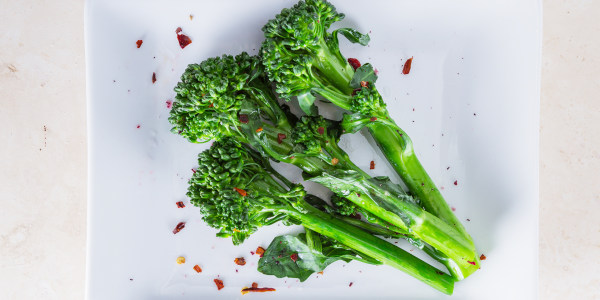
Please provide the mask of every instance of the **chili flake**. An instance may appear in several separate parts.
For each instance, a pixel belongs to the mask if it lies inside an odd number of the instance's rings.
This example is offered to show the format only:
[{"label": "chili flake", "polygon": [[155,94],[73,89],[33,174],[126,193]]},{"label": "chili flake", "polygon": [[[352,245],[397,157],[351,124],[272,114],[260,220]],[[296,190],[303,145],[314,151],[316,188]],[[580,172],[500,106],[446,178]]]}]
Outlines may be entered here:
[{"label": "chili flake", "polygon": [[252,285],[253,286],[249,288],[245,288],[241,290],[242,295],[244,295],[250,292],[269,292],[276,291],[276,289],[272,288],[265,287],[263,288],[259,288],[257,283],[253,281]]},{"label": "chili flake", "polygon": [[176,30],[177,37],[180,47],[183,49],[187,46],[193,42],[191,40],[187,35],[181,34],[182,29],[179,26]]},{"label": "chili flake", "polygon": [[156,74],[157,73],[153,72],[152,77],[152,83],[154,84],[155,83],[157,79],[156,78]]},{"label": "chili flake", "polygon": [[290,257],[294,263],[295,262],[298,260],[298,254],[296,253],[294,253],[290,255]]},{"label": "chili flake", "polygon": [[353,282],[350,282],[349,285],[350,288],[353,284]]},{"label": "chili flake", "polygon": [[193,268],[197,273],[201,273],[202,271],[201,267],[199,265],[195,265]]},{"label": "chili flake", "polygon": [[334,166],[338,164],[339,163],[339,159],[335,158],[334,157],[331,161],[332,165]]},{"label": "chili flake", "polygon": [[377,117],[372,117],[371,116],[370,121],[372,121],[372,122],[377,120]]},{"label": "chili flake", "polygon": [[167,100],[166,103],[167,109],[171,109],[172,107],[173,102],[171,100]]},{"label": "chili flake", "polygon": [[260,127],[256,129],[255,132],[258,133],[263,131],[263,129],[264,128]]},{"label": "chili flake", "polygon": [[242,266],[246,264],[245,259],[242,257],[238,257],[240,258],[235,258],[234,260],[235,264]]},{"label": "chili flake", "polygon": [[177,207],[180,208],[184,208],[185,206],[185,204],[181,201],[177,202],[176,203]]},{"label": "chili flake", "polygon": [[476,263],[472,261],[467,261],[468,263],[472,265],[476,265]]},{"label": "chili flake", "polygon": [[234,190],[238,192],[241,195],[245,197],[246,195],[247,197],[247,192],[245,190],[235,187],[234,186]]},{"label": "chili flake", "polygon": [[319,134],[323,135],[325,131],[325,128],[323,127],[319,127],[317,131],[318,131]]},{"label": "chili flake", "polygon": [[286,135],[281,133],[278,133],[277,138],[278,144],[281,144],[286,137]]},{"label": "chili flake", "polygon": [[143,42],[143,40],[137,40],[136,42],[137,48],[140,48]]},{"label": "chili flake", "polygon": [[255,253],[261,257],[263,257],[264,253],[265,253],[265,249],[261,247],[259,247],[257,248]]},{"label": "chili flake", "polygon": [[370,163],[370,167],[371,171],[373,169],[375,169],[375,163],[376,162],[372,161]]},{"label": "chili flake", "polygon": [[179,222],[176,226],[174,230],[173,229],[173,234],[177,234],[179,232],[184,228],[185,228],[185,224],[187,223],[183,222]]},{"label": "chili flake", "polygon": [[411,57],[405,62],[402,73],[406,75],[410,73],[413,57]]},{"label": "chili flake", "polygon": [[181,256],[176,259],[177,264],[184,264],[186,260],[185,261],[185,257]]},{"label": "chili flake", "polygon": [[239,117],[239,121],[244,124],[247,124],[249,122],[249,118],[248,115],[244,114],[240,114]]},{"label": "chili flake", "polygon": [[457,180],[455,180],[454,183],[455,186],[459,185],[458,184]]},{"label": "chili flake", "polygon": [[348,58],[348,63],[352,66],[354,70],[358,69],[361,65],[361,64],[358,59],[354,58]]},{"label": "chili flake", "polygon": [[482,260],[486,260],[486,256],[483,254],[481,254],[480,259],[480,260],[484,261]]},{"label": "chili flake", "polygon": [[224,288],[224,286],[223,281],[219,279],[214,279],[214,281],[219,291],[220,290]]},{"label": "chili flake", "polygon": [[360,83],[361,87],[368,87],[368,82],[366,81],[361,81]]}]

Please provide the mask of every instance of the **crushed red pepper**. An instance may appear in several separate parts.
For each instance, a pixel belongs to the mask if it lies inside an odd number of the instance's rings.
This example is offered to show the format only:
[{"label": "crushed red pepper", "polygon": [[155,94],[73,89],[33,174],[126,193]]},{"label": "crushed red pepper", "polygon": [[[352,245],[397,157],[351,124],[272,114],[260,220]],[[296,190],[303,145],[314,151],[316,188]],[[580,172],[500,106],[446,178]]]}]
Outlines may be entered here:
[{"label": "crushed red pepper", "polygon": [[481,254],[480,259],[480,260],[484,261],[482,260],[486,260],[486,256],[483,254]]},{"label": "crushed red pepper", "polygon": [[240,114],[239,117],[239,121],[244,124],[247,124],[249,122],[249,118],[248,115],[244,114]]},{"label": "crushed red pepper", "polygon": [[220,290],[224,288],[224,286],[223,281],[219,279],[214,279],[214,281],[219,291]]},{"label": "crushed red pepper", "polygon": [[375,163],[376,162],[372,161],[370,163],[370,168],[371,170],[375,169]]},{"label": "crushed red pepper", "polygon": [[253,282],[251,287],[249,288],[243,288],[241,291],[242,295],[244,295],[250,292],[269,292],[276,291],[276,289],[272,288],[265,287],[263,288],[259,288],[257,283],[255,282]]},{"label": "crushed red pepper", "polygon": [[323,135],[325,131],[325,128],[323,127],[319,127],[317,131],[318,131],[319,134]]},{"label": "crushed red pepper", "polygon": [[177,207],[180,208],[184,208],[185,206],[185,204],[181,201],[177,202],[176,203]]},{"label": "crushed red pepper", "polygon": [[296,262],[298,259],[298,254],[296,253],[294,253],[290,255],[291,260],[294,262]]},{"label": "crushed red pepper", "polygon": [[372,122],[377,120],[377,117],[372,117],[371,116],[370,121],[372,121]]},{"label": "crushed red pepper", "polygon": [[361,81],[360,83],[361,87],[368,87],[368,82],[366,81]]},{"label": "crushed red pepper", "polygon": [[244,258],[245,257],[238,257],[240,258],[235,258],[234,260],[235,264],[242,266],[246,264],[246,262]]},{"label": "crushed red pepper", "polygon": [[468,263],[472,265],[476,265],[476,263],[472,261],[467,261]]},{"label": "crushed red pepper", "polygon": [[277,138],[278,144],[281,144],[286,137],[286,135],[282,133],[278,133]]},{"label": "crushed red pepper", "polygon": [[339,159],[335,158],[332,158],[331,163],[333,166],[337,165],[339,163]]},{"label": "crushed red pepper", "polygon": [[246,195],[247,197],[247,192],[245,190],[235,187],[234,186],[234,190],[238,192],[241,195],[245,197]]},{"label": "crushed red pepper", "polygon": [[137,40],[136,42],[137,48],[140,48],[143,42],[143,40]]},{"label": "crushed red pepper", "polygon": [[260,127],[256,129],[255,132],[258,133],[263,131],[263,129],[264,128]]},{"label": "crushed red pepper", "polygon": [[457,180],[455,180],[454,183],[455,186],[459,185],[458,184]]},{"label": "crushed red pepper", "polygon": [[171,100],[167,100],[166,103],[167,109],[171,109],[172,107],[173,102]]},{"label": "crushed red pepper", "polygon": [[179,232],[184,228],[185,228],[185,224],[187,223],[184,222],[179,222],[176,226],[173,231],[173,234],[177,234]]},{"label": "crushed red pepper", "polygon": [[350,288],[353,284],[353,282],[350,282],[349,285]]},{"label": "crushed red pepper", "polygon": [[413,57],[411,57],[405,62],[402,73],[406,75],[410,73]]},{"label": "crushed red pepper", "polygon": [[156,73],[154,72],[153,71],[152,77],[152,81],[153,85],[157,80],[156,77]]},{"label": "crushed red pepper", "polygon": [[265,249],[264,248],[259,246],[256,250],[255,253],[261,257],[263,257],[264,253],[265,253]]},{"label": "crushed red pepper", "polygon": [[202,271],[201,267],[199,265],[195,265],[193,268],[197,273],[201,273]]},{"label": "crushed red pepper", "polygon": [[359,69],[357,68],[361,67],[361,64],[359,60],[355,58],[348,58],[348,63],[352,66],[354,70]]},{"label": "crushed red pepper", "polygon": [[191,40],[187,35],[181,34],[182,29],[179,26],[176,30],[177,37],[180,47],[183,49],[187,46],[193,42]]}]

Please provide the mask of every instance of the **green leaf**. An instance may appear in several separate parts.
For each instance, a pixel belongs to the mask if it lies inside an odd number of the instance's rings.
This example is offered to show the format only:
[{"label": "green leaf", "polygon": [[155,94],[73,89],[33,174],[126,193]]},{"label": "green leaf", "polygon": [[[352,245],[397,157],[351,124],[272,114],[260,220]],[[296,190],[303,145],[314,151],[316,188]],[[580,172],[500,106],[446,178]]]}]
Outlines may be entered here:
[{"label": "green leaf", "polygon": [[338,34],[336,33],[340,33],[345,37],[351,42],[354,43],[358,43],[363,46],[367,46],[370,41],[370,38],[368,34],[363,34],[354,29],[350,28],[341,28],[336,30],[331,34],[335,36]]},{"label": "green leaf", "polygon": [[[299,279],[304,282],[311,274],[322,271],[329,265],[337,260],[350,261],[355,256],[354,252],[337,245],[332,241],[321,236],[322,251],[318,251],[308,245],[306,240],[306,236],[304,233],[296,236],[292,235],[284,235],[276,237],[267,248],[264,254],[260,259],[258,265],[258,271],[264,274],[273,275],[279,278],[286,277]],[[295,260],[291,258],[294,256]]]},{"label": "green leaf", "polygon": [[363,81],[371,83],[375,83],[378,77],[375,73],[374,69],[371,64],[367,63],[356,69],[356,70],[354,75],[350,83],[350,86],[355,89],[357,88],[361,88],[361,82]]},{"label": "green leaf", "polygon": [[309,92],[305,93],[297,96],[298,102],[301,109],[308,115],[318,115],[318,110],[316,106],[314,104],[316,97]]}]

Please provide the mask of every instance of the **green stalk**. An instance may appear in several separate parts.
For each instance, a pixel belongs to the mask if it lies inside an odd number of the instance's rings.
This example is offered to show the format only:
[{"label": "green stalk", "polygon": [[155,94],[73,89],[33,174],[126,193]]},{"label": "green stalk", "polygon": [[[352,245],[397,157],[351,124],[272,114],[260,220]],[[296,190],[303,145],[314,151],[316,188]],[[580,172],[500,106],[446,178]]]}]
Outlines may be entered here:
[{"label": "green stalk", "polygon": [[343,244],[385,264],[400,270],[412,276],[446,294],[450,295],[453,291],[454,278],[440,271],[405,251],[391,244],[360,229],[348,224],[301,201],[298,208],[302,213],[290,211],[289,214],[301,222],[303,226],[323,235],[334,239]]},{"label": "green stalk", "polygon": [[353,89],[349,86],[349,82],[351,81],[354,74],[354,69],[345,61],[341,61],[335,54],[331,52],[329,48],[322,38],[320,41],[320,50],[315,54],[319,59],[315,59],[315,63],[314,65],[319,72],[322,73],[324,78],[342,92],[348,95],[352,93]]},{"label": "green stalk", "polygon": [[472,242],[472,239],[444,199],[438,188],[429,176],[419,161],[413,149],[412,142],[406,133],[398,127],[393,128],[388,125],[377,122],[372,122],[367,125],[371,134],[392,166],[412,193],[419,199],[426,210],[455,228],[466,238]]}]

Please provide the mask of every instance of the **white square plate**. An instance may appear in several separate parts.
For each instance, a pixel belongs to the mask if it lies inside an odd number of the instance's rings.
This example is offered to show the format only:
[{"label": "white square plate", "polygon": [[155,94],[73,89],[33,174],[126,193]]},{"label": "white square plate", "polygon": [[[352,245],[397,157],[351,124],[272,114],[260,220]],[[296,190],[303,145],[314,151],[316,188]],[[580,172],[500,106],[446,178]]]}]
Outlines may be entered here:
[{"label": "white square plate", "polygon": [[[266,247],[275,234],[299,230],[283,226],[265,227],[242,245],[234,247],[228,239],[215,239],[215,230],[205,227],[196,209],[184,197],[197,154],[210,145],[194,145],[169,132],[167,101],[174,98],[173,88],[187,65],[220,54],[257,53],[262,37],[261,26],[284,7],[292,6],[296,1],[205,1],[87,0],[85,20],[88,96],[89,164],[87,299],[233,299],[237,298],[308,299],[441,299],[445,296],[393,268],[368,266],[357,262],[332,264],[322,275],[310,277],[305,283],[262,275],[256,271],[257,256],[249,254],[259,245]],[[421,161],[473,237],[480,252],[487,256],[480,271],[456,285],[453,299],[533,299],[537,296],[538,150],[541,23],[540,0],[372,1],[332,1],[347,18],[335,26],[350,26],[372,34],[369,48],[343,42],[342,54],[373,64],[379,71],[378,86],[385,98],[392,116],[411,136]],[[345,135],[342,143],[359,166],[367,169],[372,159],[378,167],[369,173],[397,178],[366,134]],[[278,289],[275,293],[241,296],[240,290],[254,282]],[[178,44],[175,31],[178,26],[194,41],[183,50]],[[299,171],[290,166],[277,166],[286,174],[299,181]],[[400,74],[405,60],[414,57],[410,75]],[[171,231],[179,221],[187,221],[185,229],[175,236]],[[314,183],[306,186],[320,196],[328,193]],[[212,279],[222,278],[226,287],[218,292]],[[235,266],[233,259],[244,255],[248,265]],[[188,258],[184,265],[174,263],[177,256]],[[191,268],[197,263],[204,269],[199,275]],[[176,201],[183,201],[187,207],[178,210]],[[341,115],[326,108],[325,113],[331,116]],[[140,49],[135,46],[138,39],[144,40]],[[153,85],[151,78],[154,72],[158,80]]]}]

